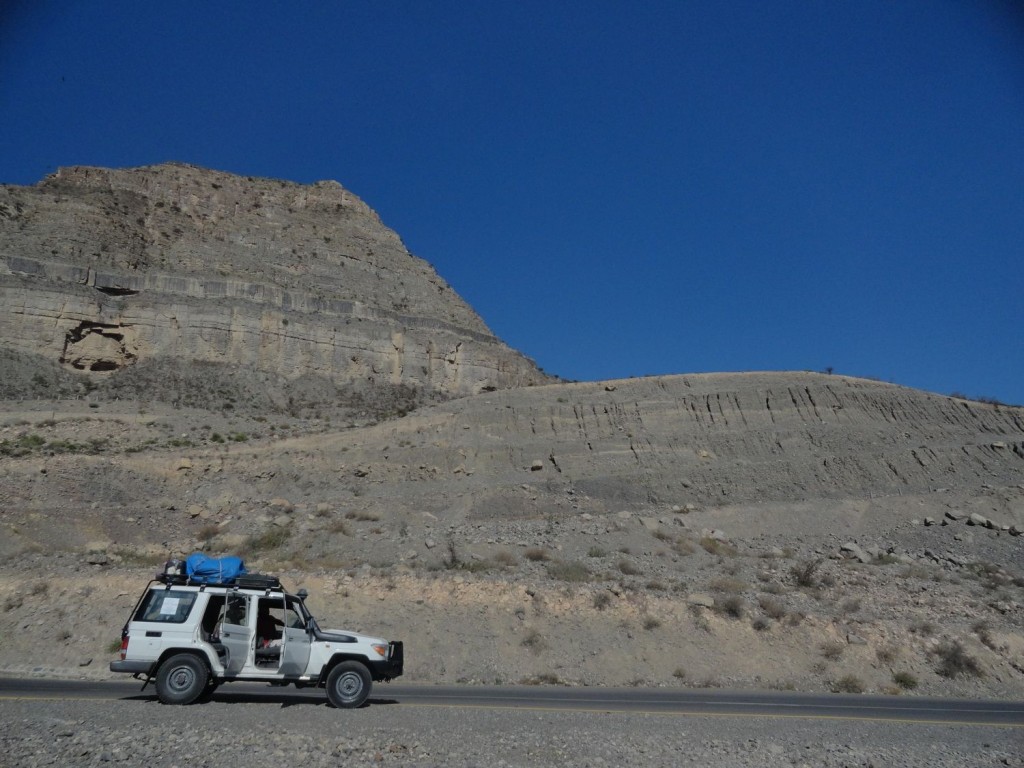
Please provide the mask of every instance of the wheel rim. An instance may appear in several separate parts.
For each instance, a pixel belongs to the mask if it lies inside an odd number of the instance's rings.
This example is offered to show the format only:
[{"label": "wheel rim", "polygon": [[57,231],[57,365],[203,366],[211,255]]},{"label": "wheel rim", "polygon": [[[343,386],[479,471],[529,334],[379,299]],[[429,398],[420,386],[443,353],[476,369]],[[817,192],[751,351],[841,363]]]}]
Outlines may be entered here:
[{"label": "wheel rim", "polygon": [[188,691],[195,685],[196,677],[194,670],[186,666],[183,666],[172,669],[168,677],[168,688],[175,693],[182,693]]},{"label": "wheel rim", "polygon": [[364,684],[360,675],[353,671],[348,671],[340,675],[335,685],[335,689],[340,698],[346,701],[352,701],[356,700],[362,691]]}]

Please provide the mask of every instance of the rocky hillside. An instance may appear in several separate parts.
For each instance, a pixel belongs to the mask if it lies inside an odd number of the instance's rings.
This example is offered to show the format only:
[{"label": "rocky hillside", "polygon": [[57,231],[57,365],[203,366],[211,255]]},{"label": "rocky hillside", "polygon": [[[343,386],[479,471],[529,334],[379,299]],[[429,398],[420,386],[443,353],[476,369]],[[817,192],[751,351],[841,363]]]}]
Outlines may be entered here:
[{"label": "rocky hillside", "polygon": [[362,204],[333,183],[307,187],[166,166],[132,171],[70,170],[29,189],[5,188],[0,196],[0,241],[8,271],[0,274],[0,633],[5,638],[0,668],[102,669],[120,625],[152,567],[193,550],[243,554],[254,568],[281,572],[332,625],[380,632],[409,641],[408,678],[426,681],[563,681],[588,684],[714,685],[1014,696],[1024,692],[1024,409],[941,396],[875,381],[801,372],[684,375],[586,383],[551,383],[526,360],[490,336],[482,322]]},{"label": "rocky hillside", "polygon": [[[124,170],[81,167],[65,168],[32,187],[0,186],[0,341],[39,368],[40,377],[52,378],[46,363],[97,374],[139,369],[143,378],[159,381],[166,370],[175,370],[178,379],[202,385],[209,372],[191,370],[196,365],[223,367],[222,379],[241,369],[265,377],[367,389],[412,388],[430,395],[449,396],[547,381],[531,361],[504,345],[426,262],[411,255],[399,239],[362,201],[333,181],[306,185],[231,175],[176,163]],[[140,387],[143,398],[165,394],[160,387]]]}]

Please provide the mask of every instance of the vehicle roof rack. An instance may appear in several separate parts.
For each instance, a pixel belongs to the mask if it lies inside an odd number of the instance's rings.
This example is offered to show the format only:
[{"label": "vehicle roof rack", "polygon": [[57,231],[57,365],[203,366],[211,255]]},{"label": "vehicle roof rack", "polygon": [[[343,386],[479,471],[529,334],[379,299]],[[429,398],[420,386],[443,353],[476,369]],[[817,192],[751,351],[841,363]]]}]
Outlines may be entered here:
[{"label": "vehicle roof rack", "polygon": [[162,573],[155,575],[156,580],[168,586],[173,586],[226,587],[280,591],[284,590],[278,576],[252,573],[240,574],[231,580],[223,582],[214,582],[190,579],[186,574],[178,573]]}]

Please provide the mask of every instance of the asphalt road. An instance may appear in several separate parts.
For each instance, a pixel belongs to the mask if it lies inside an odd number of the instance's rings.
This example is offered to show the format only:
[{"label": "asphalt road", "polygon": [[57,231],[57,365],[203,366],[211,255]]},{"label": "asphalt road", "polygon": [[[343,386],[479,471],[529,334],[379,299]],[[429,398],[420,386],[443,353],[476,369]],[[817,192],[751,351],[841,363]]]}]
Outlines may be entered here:
[{"label": "asphalt road", "polygon": [[[533,710],[605,713],[614,712],[657,715],[735,717],[760,717],[878,721],[910,723],[999,726],[1024,729],[1024,702],[944,699],[907,696],[884,696],[817,694],[784,692],[625,688],[572,688],[555,686],[515,687],[376,684],[368,706],[395,706]],[[155,699],[155,690],[136,681],[76,681],[8,678],[0,677],[0,700],[40,700],[55,699],[98,700]],[[323,691],[249,683],[234,683],[222,686],[213,696],[219,702],[281,702],[282,706],[308,705],[323,706],[327,700]]]}]

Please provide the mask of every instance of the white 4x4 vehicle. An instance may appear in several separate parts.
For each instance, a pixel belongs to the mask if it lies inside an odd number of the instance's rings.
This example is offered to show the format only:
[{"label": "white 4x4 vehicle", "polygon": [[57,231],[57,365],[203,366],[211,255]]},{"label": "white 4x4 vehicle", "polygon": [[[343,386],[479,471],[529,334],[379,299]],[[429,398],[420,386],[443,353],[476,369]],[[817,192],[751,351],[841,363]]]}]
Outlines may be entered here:
[{"label": "white 4x4 vehicle", "polygon": [[341,630],[322,630],[304,605],[305,590],[295,595],[286,593],[275,577],[254,575],[240,576],[229,584],[195,584],[179,576],[161,575],[148,585],[122,632],[120,660],[109,663],[112,672],[129,673],[147,683],[155,679],[158,699],[165,704],[186,704],[207,699],[221,683],[233,681],[261,681],[281,685],[325,687],[329,703],[338,708],[360,707],[370,695],[372,681],[388,681],[403,674],[403,642],[390,641]]}]

